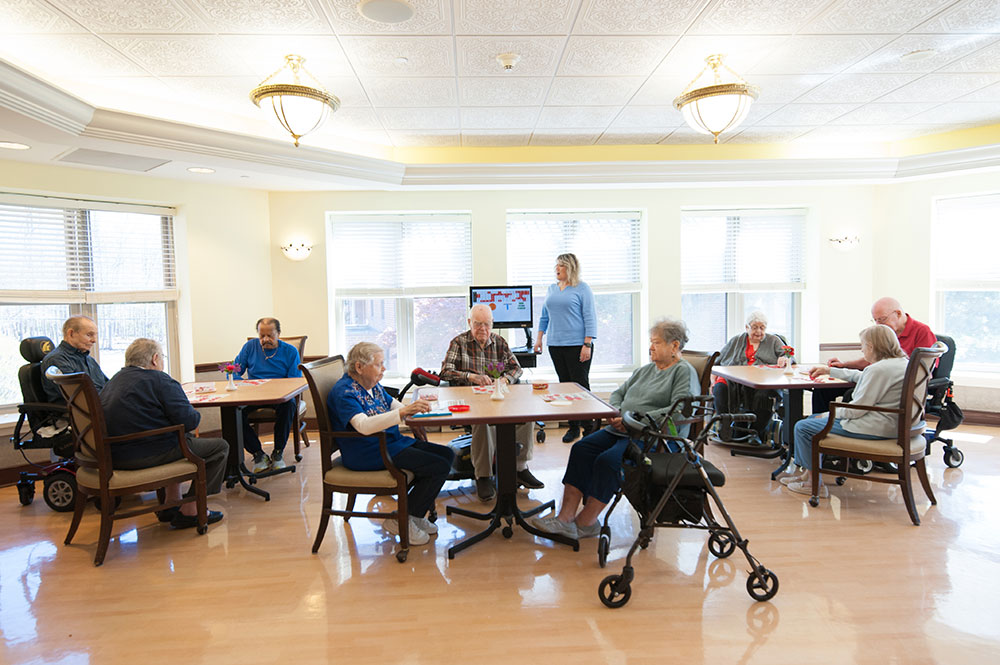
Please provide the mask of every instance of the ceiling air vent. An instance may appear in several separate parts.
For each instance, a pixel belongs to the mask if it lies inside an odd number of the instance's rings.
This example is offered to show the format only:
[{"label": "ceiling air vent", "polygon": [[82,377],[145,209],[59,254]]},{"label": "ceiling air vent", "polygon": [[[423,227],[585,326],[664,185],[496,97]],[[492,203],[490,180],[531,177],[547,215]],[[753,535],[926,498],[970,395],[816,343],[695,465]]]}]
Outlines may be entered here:
[{"label": "ceiling air vent", "polygon": [[88,149],[78,149],[61,157],[56,161],[73,163],[85,165],[134,171],[146,172],[169,162],[170,160],[159,159]]}]

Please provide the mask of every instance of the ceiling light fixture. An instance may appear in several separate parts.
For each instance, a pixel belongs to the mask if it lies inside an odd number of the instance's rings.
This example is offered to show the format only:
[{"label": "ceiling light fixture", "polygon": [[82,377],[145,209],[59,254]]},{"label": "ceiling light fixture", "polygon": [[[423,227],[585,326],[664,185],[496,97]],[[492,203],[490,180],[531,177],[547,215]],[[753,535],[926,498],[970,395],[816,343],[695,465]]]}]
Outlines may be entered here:
[{"label": "ceiling light fixture", "polygon": [[210,174],[215,173],[215,170],[210,168],[204,167],[188,167],[187,171],[198,174]]},{"label": "ceiling light fixture", "polygon": [[503,68],[505,72],[509,72],[513,70],[515,66],[521,59],[519,54],[513,53],[504,53],[496,56],[496,60]]},{"label": "ceiling light fixture", "polygon": [[[706,65],[690,84],[673,102],[674,107],[682,112],[685,120],[689,126],[697,132],[713,135],[717,145],[720,133],[737,128],[746,116],[753,102],[758,98],[760,91],[758,87],[750,84],[723,63],[723,55],[713,55],[706,58]],[[732,80],[724,80],[720,67],[732,75]]]},{"label": "ceiling light fixture", "polygon": [[[285,65],[267,78],[257,87],[250,92],[250,98],[260,109],[262,100],[268,100],[278,122],[293,137],[295,146],[299,146],[299,139],[320,127],[331,113],[337,111],[340,105],[340,100],[321,86],[318,80],[303,67],[305,59],[297,55],[287,55]],[[299,75],[305,75],[315,83],[315,87],[303,85]],[[291,82],[284,82],[278,79],[279,75],[284,79],[291,78]]]},{"label": "ceiling light fixture", "polygon": [[26,150],[30,149],[30,146],[26,144],[15,142],[4,141],[0,141],[0,148],[4,149],[15,150]]},{"label": "ceiling light fixture", "polygon": [[362,0],[357,7],[358,11],[363,17],[376,22],[390,24],[401,23],[413,17],[414,11],[411,5],[404,0]]}]

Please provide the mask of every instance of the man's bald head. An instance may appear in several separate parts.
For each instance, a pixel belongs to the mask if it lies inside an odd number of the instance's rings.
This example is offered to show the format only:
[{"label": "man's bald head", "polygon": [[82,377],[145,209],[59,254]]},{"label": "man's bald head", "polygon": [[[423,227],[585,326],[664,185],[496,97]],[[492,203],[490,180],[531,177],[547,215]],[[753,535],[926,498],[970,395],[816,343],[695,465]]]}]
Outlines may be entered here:
[{"label": "man's bald head", "polygon": [[898,300],[891,297],[881,297],[872,304],[871,315],[875,323],[887,325],[899,334],[904,330],[907,318]]}]

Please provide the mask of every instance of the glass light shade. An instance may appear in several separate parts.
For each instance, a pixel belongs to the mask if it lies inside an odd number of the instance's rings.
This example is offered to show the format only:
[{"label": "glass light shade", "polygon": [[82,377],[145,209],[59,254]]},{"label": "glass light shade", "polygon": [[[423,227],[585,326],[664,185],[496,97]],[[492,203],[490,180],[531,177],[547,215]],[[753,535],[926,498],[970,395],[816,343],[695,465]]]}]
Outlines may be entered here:
[{"label": "glass light shade", "polygon": [[[320,127],[330,115],[331,111],[336,111],[340,105],[340,100],[320,86],[313,87],[300,84],[300,73],[306,75],[315,80],[303,67],[304,59],[298,56],[290,55],[286,57],[286,65],[250,92],[250,100],[259,107],[265,109],[264,103],[273,111],[273,117],[293,138],[296,146],[299,146],[299,139]],[[284,72],[292,74],[293,83],[270,82]]]},{"label": "glass light shade", "polygon": [[701,133],[713,135],[717,139],[718,135],[741,124],[747,115],[754,100],[750,94],[735,92],[730,92],[726,94],[714,94],[687,102],[681,109],[684,119],[691,128]]}]

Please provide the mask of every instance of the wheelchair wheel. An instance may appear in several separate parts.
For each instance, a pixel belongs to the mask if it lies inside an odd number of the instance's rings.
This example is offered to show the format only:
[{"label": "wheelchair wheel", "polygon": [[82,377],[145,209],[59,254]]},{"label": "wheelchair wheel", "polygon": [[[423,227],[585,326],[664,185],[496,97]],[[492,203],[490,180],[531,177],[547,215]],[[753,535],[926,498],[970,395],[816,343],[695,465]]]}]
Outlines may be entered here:
[{"label": "wheelchair wheel", "polygon": [[537,430],[535,435],[537,443],[544,443],[546,439],[546,434],[545,430],[540,429]]},{"label": "wheelchair wheel", "polygon": [[34,482],[25,480],[18,480],[17,487],[19,501],[22,506],[29,506],[33,501],[35,493],[35,486]]},{"label": "wheelchair wheel", "polygon": [[715,532],[710,535],[708,542],[709,551],[716,557],[721,559],[730,556],[735,550],[736,544],[731,534],[724,532]]},{"label": "wheelchair wheel", "polygon": [[76,498],[77,488],[75,477],[70,472],[61,471],[48,475],[44,480],[43,498],[46,504],[53,510],[57,512],[67,512],[73,510]]},{"label": "wheelchair wheel", "polygon": [[749,595],[755,600],[761,602],[769,600],[777,593],[779,586],[779,582],[777,576],[772,572],[766,569],[762,569],[762,580],[759,580],[756,574],[751,571],[746,584]]},{"label": "wheelchair wheel", "polygon": [[629,582],[625,581],[621,575],[611,575],[603,579],[599,587],[599,596],[603,604],[610,608],[618,608],[623,606],[629,601],[631,594],[631,587]]},{"label": "wheelchair wheel", "polygon": [[964,461],[964,455],[961,450],[953,447],[951,448],[946,448],[944,452],[944,462],[948,468],[957,468],[961,466]]},{"label": "wheelchair wheel", "polygon": [[408,555],[408,550],[403,549],[396,552],[396,558],[399,563],[405,563],[407,559]]},{"label": "wheelchair wheel", "polygon": [[852,460],[854,466],[858,473],[863,474],[867,474],[872,472],[874,468],[874,462],[871,460]]},{"label": "wheelchair wheel", "polygon": [[607,558],[610,551],[610,527],[602,527],[598,540],[598,562],[600,567],[604,568],[607,562]]}]

